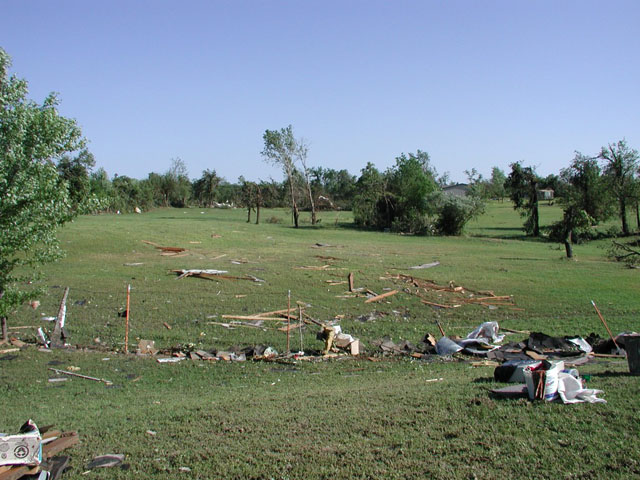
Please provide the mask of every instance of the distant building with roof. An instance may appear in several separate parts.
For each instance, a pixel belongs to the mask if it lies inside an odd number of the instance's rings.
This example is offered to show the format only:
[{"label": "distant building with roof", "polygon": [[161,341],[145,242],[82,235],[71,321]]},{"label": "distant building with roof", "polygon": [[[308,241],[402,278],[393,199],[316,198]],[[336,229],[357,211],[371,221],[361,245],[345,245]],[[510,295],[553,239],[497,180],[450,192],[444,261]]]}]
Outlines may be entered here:
[{"label": "distant building with roof", "polygon": [[451,185],[443,187],[443,192],[446,194],[463,197],[467,195],[471,187],[467,184],[459,183]]}]

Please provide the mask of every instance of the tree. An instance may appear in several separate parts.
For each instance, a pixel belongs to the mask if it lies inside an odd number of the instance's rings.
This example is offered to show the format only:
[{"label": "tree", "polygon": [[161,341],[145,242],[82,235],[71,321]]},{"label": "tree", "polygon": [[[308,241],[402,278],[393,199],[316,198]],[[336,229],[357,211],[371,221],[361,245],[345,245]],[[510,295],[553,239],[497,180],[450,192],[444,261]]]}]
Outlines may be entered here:
[{"label": "tree", "polygon": [[489,192],[489,196],[492,198],[498,199],[502,201],[506,195],[505,185],[506,177],[505,173],[498,167],[493,167],[491,177],[488,188]]},{"label": "tree", "polygon": [[575,156],[568,168],[561,170],[560,177],[567,186],[563,197],[566,197],[565,205],[572,205],[586,213],[596,222],[604,221],[611,216],[611,198],[601,173],[597,158],[587,156],[575,151]]},{"label": "tree", "polygon": [[74,158],[69,155],[63,155],[60,159],[57,166],[59,174],[67,183],[70,196],[74,209],[78,209],[81,206],[86,203],[91,192],[90,183],[90,171],[95,165],[95,157],[89,152],[87,148],[83,148]]},{"label": "tree", "polygon": [[290,199],[295,229],[299,227],[299,214],[296,191],[296,170],[295,163],[300,157],[300,143],[295,138],[293,132],[293,128],[290,124],[288,127],[279,130],[266,130],[263,136],[264,147],[261,153],[265,161],[282,168],[285,174],[289,185]]},{"label": "tree", "polygon": [[356,191],[354,199],[353,208],[354,221],[358,226],[366,228],[384,228],[385,222],[381,222],[378,213],[378,205],[384,195],[384,180],[382,175],[370,161],[361,171],[361,175],[356,183],[355,189]]},{"label": "tree", "polygon": [[630,232],[627,220],[627,205],[631,202],[634,197],[635,191],[635,183],[634,178],[637,172],[639,156],[638,151],[627,146],[626,141],[623,139],[614,144],[610,144],[606,147],[602,147],[599,158],[604,161],[604,165],[603,172],[606,178],[611,192],[618,203],[618,211],[622,225],[622,229],[623,235],[629,235]]},{"label": "tree", "polygon": [[532,167],[522,167],[521,162],[511,163],[512,170],[505,182],[505,188],[514,204],[514,209],[519,210],[521,215],[526,218],[524,226],[526,233],[538,238],[540,232],[539,221],[537,187],[539,179]]},{"label": "tree", "polygon": [[315,167],[310,169],[311,185],[314,192],[314,196],[317,200],[316,208],[320,205],[334,209],[351,209],[355,192],[356,177],[350,174],[347,170],[343,169],[338,171],[330,168]]},{"label": "tree", "polygon": [[97,198],[100,206],[99,210],[109,210],[113,205],[113,186],[105,170],[101,167],[95,171],[90,173],[89,178],[89,186],[91,195]]},{"label": "tree", "polygon": [[353,206],[354,220],[357,225],[367,228],[386,229],[417,234],[424,234],[430,229],[429,218],[435,212],[436,203],[428,200],[437,189],[436,174],[429,162],[428,153],[418,150],[416,154],[402,154],[396,158],[396,164],[382,175],[370,162],[362,171],[362,175],[356,183],[356,193]]},{"label": "tree", "polygon": [[201,177],[193,182],[193,194],[200,206],[210,207],[215,199],[216,192],[221,180],[217,175],[215,170],[210,171],[208,169],[203,171]]},{"label": "tree", "polygon": [[69,195],[68,184],[58,173],[55,162],[67,154],[76,154],[84,148],[86,143],[79,127],[74,120],[60,116],[57,110],[58,102],[55,94],[51,94],[40,104],[28,99],[27,82],[13,75],[9,76],[10,56],[0,47],[0,232],[0,315],[3,336],[6,341],[6,318],[20,305],[39,293],[26,286],[39,276],[38,267],[59,258],[62,254],[56,236],[57,229],[77,214]]},{"label": "tree", "polygon": [[311,211],[311,224],[314,226],[317,222],[315,204],[311,186],[310,175],[310,171],[307,166],[308,144],[302,139],[297,141],[298,145],[296,151],[296,156],[302,167],[302,172],[305,182],[306,189]]},{"label": "tree", "polygon": [[461,235],[465,226],[471,219],[475,218],[484,212],[484,202],[479,196],[471,195],[464,197],[446,194],[440,191],[434,200],[438,203],[438,216],[435,223],[435,228],[438,233],[442,235],[450,235],[454,236]]},{"label": "tree", "polygon": [[188,173],[186,165],[178,156],[172,160],[171,168],[165,173],[165,184],[168,194],[169,204],[174,207],[182,208],[187,207],[191,196],[191,183],[188,177]]},{"label": "tree", "polygon": [[467,175],[467,179],[469,187],[468,194],[476,198],[481,199],[487,198],[488,194],[488,190],[487,183],[483,178],[482,174],[480,174],[474,167],[470,171],[466,169],[464,173]]},{"label": "tree", "polygon": [[429,155],[425,152],[418,150],[416,154],[402,154],[396,158],[396,164],[393,169],[388,172],[389,178],[389,189],[391,194],[392,208],[392,228],[397,231],[412,233],[425,233],[427,226],[427,216],[435,211],[434,206],[428,202],[428,196],[437,190],[436,175],[434,170],[431,166]]}]

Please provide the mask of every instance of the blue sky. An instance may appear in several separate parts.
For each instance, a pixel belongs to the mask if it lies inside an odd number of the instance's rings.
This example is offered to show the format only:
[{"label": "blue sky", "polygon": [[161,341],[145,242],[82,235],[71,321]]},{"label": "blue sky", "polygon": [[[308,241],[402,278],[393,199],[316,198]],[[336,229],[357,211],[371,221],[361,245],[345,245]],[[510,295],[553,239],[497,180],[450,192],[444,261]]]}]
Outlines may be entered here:
[{"label": "blue sky", "polygon": [[0,0],[0,44],[13,58],[12,72],[29,81],[31,98],[39,102],[51,91],[59,92],[62,114],[78,120],[100,167],[110,173],[144,179],[150,171],[166,172],[175,156],[184,160],[193,179],[209,168],[233,183],[241,174],[250,179],[283,178],[280,171],[264,163],[260,155],[263,131],[293,125],[295,134],[310,143],[309,165],[349,170],[356,176],[368,161],[384,171],[401,152],[427,151],[439,175],[448,170],[453,180],[465,181],[464,171],[475,168],[487,177],[494,165],[508,171],[510,162],[523,161],[545,176],[569,165],[575,150],[595,155],[603,145],[625,138],[632,147],[640,149],[640,34],[640,1],[376,1],[287,1],[155,1]]}]

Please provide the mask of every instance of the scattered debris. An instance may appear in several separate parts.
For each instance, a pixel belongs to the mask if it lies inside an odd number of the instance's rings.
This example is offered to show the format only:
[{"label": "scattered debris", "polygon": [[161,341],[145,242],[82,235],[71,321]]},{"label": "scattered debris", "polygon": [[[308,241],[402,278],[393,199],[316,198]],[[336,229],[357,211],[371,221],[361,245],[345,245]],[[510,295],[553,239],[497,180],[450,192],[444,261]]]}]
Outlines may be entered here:
[{"label": "scattered debris", "polygon": [[171,270],[171,272],[178,274],[177,280],[187,277],[195,277],[212,280],[217,280],[221,279],[228,280],[248,280],[259,283],[263,283],[263,280],[251,275],[247,275],[243,277],[224,275],[229,272],[223,270],[207,269],[194,269],[186,270],[183,269],[179,270]]},{"label": "scattered debris", "polygon": [[49,370],[53,371],[58,374],[62,374],[81,378],[94,381],[101,382],[108,386],[112,385],[114,384],[110,381],[104,379],[83,375],[76,373],[68,371],[56,369],[50,367]]},{"label": "scattered debris", "polygon": [[150,241],[142,240],[142,242],[153,246],[162,252],[161,254],[168,254],[168,256],[174,256],[182,252],[186,252],[186,248],[167,246],[162,246]]},{"label": "scattered debris", "polygon": [[124,454],[106,454],[93,458],[91,462],[87,465],[87,469],[90,470],[97,468],[108,468],[120,465],[123,463],[125,456]]},{"label": "scattered debris", "polygon": [[140,340],[138,345],[137,352],[138,355],[154,355],[158,353],[158,349],[155,348],[155,341],[151,340]]},{"label": "scattered debris", "polygon": [[167,322],[163,322],[163,325],[166,329],[171,330],[172,328]]},{"label": "scattered debris", "polygon": [[182,361],[186,359],[186,357],[161,357],[157,358],[157,363],[176,363]]},{"label": "scattered debris", "polygon": [[414,266],[409,267],[409,269],[417,270],[418,269],[426,269],[438,266],[440,263],[439,261],[435,261],[435,262]]},{"label": "scattered debris", "polygon": [[314,243],[316,244],[312,245],[312,248],[321,248],[334,247],[334,245],[327,244],[321,243]]},{"label": "scattered debris", "polygon": [[[429,305],[435,308],[457,308],[467,304],[476,304],[492,309],[504,307],[508,308],[512,310],[516,310],[515,305],[511,296],[497,296],[491,291],[476,291],[457,285],[452,281],[446,285],[442,285],[432,280],[427,280],[403,274],[393,275],[388,275],[382,279],[389,279],[409,285],[403,290],[407,293],[413,294],[420,298],[423,304]],[[437,298],[425,298],[425,294],[437,295]]]}]

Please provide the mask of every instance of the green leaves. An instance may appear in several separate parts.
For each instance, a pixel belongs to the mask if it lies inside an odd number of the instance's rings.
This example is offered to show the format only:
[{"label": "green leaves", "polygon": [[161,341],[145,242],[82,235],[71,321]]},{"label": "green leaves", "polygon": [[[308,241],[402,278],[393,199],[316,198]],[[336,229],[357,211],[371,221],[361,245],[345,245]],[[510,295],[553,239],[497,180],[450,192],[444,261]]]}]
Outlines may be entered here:
[{"label": "green leaves", "polygon": [[35,293],[24,285],[37,277],[37,272],[29,271],[32,267],[56,260],[62,255],[55,235],[57,228],[74,216],[67,183],[58,173],[55,161],[66,154],[79,151],[86,145],[76,121],[60,116],[57,111],[58,100],[54,94],[49,95],[40,106],[27,98],[27,83],[14,77],[8,77],[9,56],[0,48],[0,232],[0,295],[0,316],[4,317]]}]

